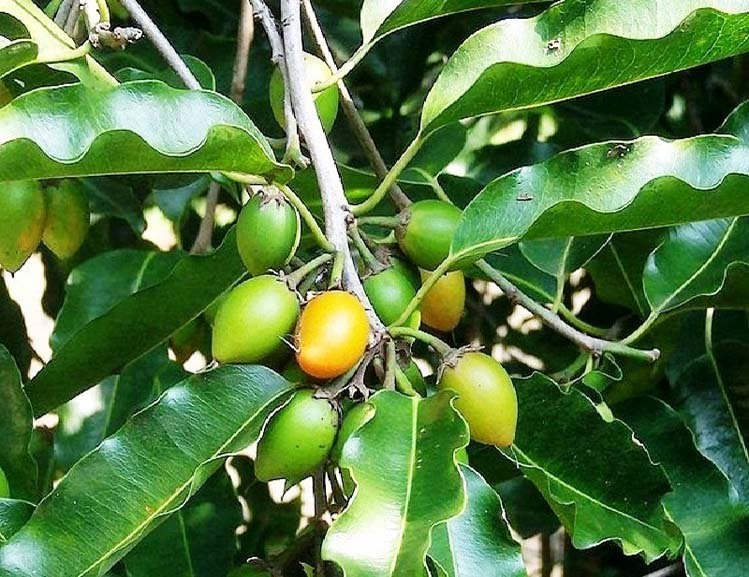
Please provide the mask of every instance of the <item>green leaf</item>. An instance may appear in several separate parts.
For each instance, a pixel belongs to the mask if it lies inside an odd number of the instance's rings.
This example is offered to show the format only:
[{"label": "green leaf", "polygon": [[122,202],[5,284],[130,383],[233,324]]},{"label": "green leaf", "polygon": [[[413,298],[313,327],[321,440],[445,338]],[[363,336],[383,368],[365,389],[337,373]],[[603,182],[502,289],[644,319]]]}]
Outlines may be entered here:
[{"label": "green leaf", "polygon": [[0,317],[3,321],[0,325],[0,345],[6,347],[15,360],[16,364],[23,375],[27,375],[30,365],[32,355],[24,317],[21,308],[11,297],[8,291],[5,279],[0,279]]},{"label": "green leaf", "polygon": [[409,397],[390,391],[380,391],[368,401],[375,407],[375,416],[349,438],[344,447],[341,466],[349,470],[358,487],[347,508],[333,523],[323,543],[323,558],[338,563],[346,577],[383,576],[414,577],[425,574],[425,559],[433,526],[460,513],[464,506],[465,498],[462,480],[454,459],[454,452],[468,443],[467,425],[452,406],[452,394],[440,393],[428,399]]},{"label": "green leaf", "polygon": [[659,500],[671,489],[662,471],[651,463],[645,450],[633,441],[631,430],[619,420],[608,424],[601,418],[594,405],[585,395],[574,389],[564,394],[555,383],[540,373],[516,382],[520,414],[516,442],[504,453],[515,460],[523,472],[538,488],[569,531],[574,546],[583,549],[592,547],[604,541],[616,540],[626,554],[642,553],[649,561],[668,553],[674,553],[680,548],[680,540],[671,535]]},{"label": "green leaf", "polygon": [[189,255],[182,258],[164,280],[126,298],[76,332],[43,369],[31,380],[26,389],[36,415],[41,415],[67,401],[168,339],[173,332],[196,317],[247,272],[237,252],[235,233],[231,231],[217,250],[206,256]]},{"label": "green leaf", "polygon": [[7,542],[13,534],[15,534],[29,519],[34,509],[33,505],[25,501],[10,499],[0,499],[0,546]]},{"label": "green leaf", "polygon": [[645,264],[652,250],[656,247],[662,236],[662,230],[647,230],[614,235],[607,245],[593,260],[586,265],[586,271],[590,273],[596,289],[596,296],[606,303],[615,304],[629,309],[645,317],[650,309],[644,293],[642,276]]},{"label": "green leaf", "polygon": [[135,173],[230,171],[259,175],[282,181],[290,179],[291,169],[276,162],[269,144],[246,115],[230,100],[214,92],[177,90],[157,81],[138,81],[95,91],[79,85],[38,89],[23,95],[0,110],[0,180],[33,179]]},{"label": "green leaf", "polygon": [[160,283],[164,281],[184,255],[178,251],[167,253],[126,249],[105,253],[88,260],[72,271],[68,278],[65,300],[56,321],[56,325],[50,340],[53,350],[58,351],[81,329],[95,319],[102,316],[130,296],[142,290]]},{"label": "green leaf", "polygon": [[159,526],[142,541],[123,559],[129,577],[151,577],[162,575],[173,577],[210,577],[227,575],[232,567],[237,548],[235,531],[242,521],[242,510],[226,470],[222,469],[213,475],[188,503]]},{"label": "green leaf", "polygon": [[360,21],[364,45],[373,44],[383,37],[397,30],[436,18],[450,14],[483,8],[507,6],[522,3],[539,2],[544,0],[391,0],[386,2],[382,0],[365,0],[362,5]]},{"label": "green leaf", "polygon": [[721,342],[712,342],[713,321],[711,315],[706,316],[704,349],[689,360],[674,384],[675,406],[681,412],[694,435],[697,446],[701,452],[718,466],[731,482],[743,500],[749,504],[749,344],[735,341],[735,337]]},{"label": "green leaf", "polygon": [[87,178],[80,181],[88,196],[90,209],[93,214],[116,217],[125,220],[139,237],[146,230],[146,224],[141,205],[136,197],[132,188],[115,178],[100,177],[98,178]]},{"label": "green leaf", "polygon": [[171,185],[167,183],[159,183],[154,187],[153,194],[153,198],[155,203],[168,218],[173,221],[179,223],[185,214],[190,203],[194,198],[207,191],[211,182],[211,177],[207,175],[203,175],[198,178],[180,185]]},{"label": "green leaf", "polygon": [[9,42],[0,39],[0,78],[22,67],[35,61],[37,57],[37,45],[29,40],[22,39]]},{"label": "green leaf", "polygon": [[422,113],[421,126],[424,133],[461,119],[508,110],[519,109],[551,103],[666,74],[739,54],[749,48],[749,8],[743,3],[732,0],[669,0],[654,7],[651,0],[632,0],[625,2],[610,0],[573,0],[557,3],[535,18],[504,20],[480,30],[468,39],[450,59],[428,95]]},{"label": "green leaf", "polygon": [[745,573],[749,558],[749,550],[746,546],[749,536],[749,507],[732,501],[728,483],[718,470],[696,450],[690,433],[673,410],[657,399],[639,398],[615,409],[633,428],[638,438],[645,443],[651,456],[661,464],[673,487],[673,492],[665,496],[664,503],[668,514],[684,534],[684,562],[689,577],[733,577]]},{"label": "green leaf", "polygon": [[21,376],[15,362],[6,348],[0,344],[0,405],[3,415],[0,422],[0,467],[8,479],[11,495],[17,498],[33,501],[36,496],[37,466],[29,452],[29,446],[33,425],[33,421],[31,405],[23,390]]},{"label": "green leaf", "polygon": [[[694,221],[749,214],[749,196],[745,195],[749,161],[749,149],[744,141],[732,136],[708,135],[670,142],[656,137],[645,137],[626,143],[607,143],[590,145],[561,154],[541,164],[522,168],[494,180],[466,208],[453,242],[453,256],[482,255],[524,238],[531,239],[568,237],[663,227]],[[741,107],[741,115],[746,118],[749,107]]]},{"label": "green leaf", "polygon": [[487,255],[486,259],[490,265],[498,270],[524,292],[536,300],[547,302],[553,302],[557,288],[555,278],[533,265],[523,254],[517,245],[511,245],[498,252]]},{"label": "green leaf", "polygon": [[[114,79],[90,55],[70,60],[76,47],[72,39],[66,34],[39,8],[30,0],[0,0],[0,13],[7,14],[21,23],[28,34],[12,43],[13,54],[4,54],[5,48],[0,54],[0,76],[20,67],[33,62],[49,63],[50,67],[73,74],[86,84],[100,85],[114,83]],[[32,49],[35,55],[30,59]]]},{"label": "green leaf", "polygon": [[500,498],[479,474],[469,467],[461,464],[460,469],[466,483],[467,504],[462,514],[434,527],[429,555],[449,577],[522,577],[526,576],[519,544],[513,540],[503,520],[504,514]]},{"label": "green leaf", "polygon": [[[690,223],[670,230],[665,240],[650,256],[645,266],[643,278],[645,294],[653,314],[660,314],[690,305],[699,307],[715,305],[731,274],[745,273],[749,263],[749,218],[734,218]],[[730,304],[734,307],[749,304],[740,300]],[[697,297],[711,297],[696,302]]]},{"label": "green leaf", "polygon": [[0,573],[5,577],[29,577],[33,575],[54,575],[58,577],[87,577],[104,573],[168,515],[181,507],[215,469],[223,458],[244,448],[255,441],[267,416],[288,398],[292,386],[269,369],[257,366],[226,366],[190,378],[167,391],[156,403],[135,416],[113,436],[73,467],[51,494],[40,503],[30,520],[0,551]]},{"label": "green leaf", "polygon": [[[65,471],[86,454],[95,448],[107,437],[112,435],[125,423],[128,418],[161,395],[166,388],[182,380],[187,376],[184,370],[175,371],[168,358],[166,347],[159,347],[124,367],[121,374],[109,377],[88,392],[98,392],[100,399],[100,409],[91,415],[89,403],[79,403],[79,397],[59,408],[57,412],[60,419],[54,438],[56,463],[58,467]],[[82,416],[82,409],[87,409],[86,416]]]}]

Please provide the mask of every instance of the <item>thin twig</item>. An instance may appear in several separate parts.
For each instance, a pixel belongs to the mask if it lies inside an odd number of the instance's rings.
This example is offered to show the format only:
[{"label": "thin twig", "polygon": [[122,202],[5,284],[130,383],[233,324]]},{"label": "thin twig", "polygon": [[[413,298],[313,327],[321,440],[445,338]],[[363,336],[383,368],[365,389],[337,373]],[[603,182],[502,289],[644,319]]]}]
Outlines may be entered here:
[{"label": "thin twig", "polygon": [[[388,173],[388,169],[367,127],[357,109],[352,96],[342,78],[337,84],[340,95],[340,100],[343,111],[352,129],[376,175],[380,181],[384,180]],[[317,47],[318,51],[334,74],[338,73],[339,69],[318,20],[310,0],[303,0],[304,15],[311,35]],[[389,190],[390,197],[399,209],[403,209],[412,204],[410,200],[395,182]]]},{"label": "thin twig", "polygon": [[238,104],[242,102],[245,90],[248,64],[251,46],[254,36],[254,11],[252,5],[249,0],[242,0],[239,25],[237,36],[237,48],[234,62],[232,83],[230,92],[230,96],[233,101]]},{"label": "thin twig", "polygon": [[292,160],[303,166],[307,166],[307,159],[302,155],[297,122],[290,92],[289,73],[285,57],[284,42],[272,13],[263,0],[252,0],[255,12],[265,31],[271,48],[271,60],[279,68],[284,82],[284,106],[285,130],[287,135],[285,160]]},{"label": "thin twig", "polygon": [[636,349],[619,342],[609,341],[587,335],[579,331],[565,322],[558,316],[544,306],[523,293],[518,288],[484,260],[480,260],[476,264],[481,271],[498,286],[511,301],[520,305],[539,318],[550,328],[577,345],[582,350],[599,356],[606,352],[617,354],[650,362],[655,362],[660,356],[659,349],[645,350]]},{"label": "thin twig", "polygon": [[59,7],[54,17],[54,21],[59,27],[63,28],[66,23],[71,10],[73,7],[74,0],[63,0],[62,4]]},{"label": "thin twig", "polygon": [[384,326],[378,317],[365,293],[349,248],[347,233],[347,222],[350,215],[350,211],[340,176],[313,101],[312,94],[305,80],[300,9],[299,1],[291,0],[282,0],[281,5],[286,63],[289,71],[289,90],[299,125],[311,155],[320,189],[325,218],[326,236],[343,257],[343,285],[361,301],[366,310],[372,327],[376,335],[384,334]]},{"label": "thin twig", "polygon": [[317,530],[316,563],[316,569],[315,573],[316,577],[325,577],[325,569],[324,562],[321,555],[321,548],[326,526],[323,517],[327,511],[328,505],[325,470],[324,465],[314,472],[313,477],[313,487],[314,501],[315,519]]},{"label": "thin twig", "polygon": [[[237,46],[234,64],[231,92],[231,98],[239,106],[242,101],[245,87],[250,49],[254,35],[254,20],[253,9],[248,0],[243,0],[237,37]],[[211,250],[213,232],[215,224],[215,214],[221,187],[217,182],[211,182],[206,198],[206,211],[201,221],[198,233],[191,249],[191,254],[201,254]]]},{"label": "thin twig", "polygon": [[201,87],[197,79],[159,28],[136,0],[120,0],[121,4],[128,12],[172,69],[175,71],[186,87],[192,90],[199,90]]}]

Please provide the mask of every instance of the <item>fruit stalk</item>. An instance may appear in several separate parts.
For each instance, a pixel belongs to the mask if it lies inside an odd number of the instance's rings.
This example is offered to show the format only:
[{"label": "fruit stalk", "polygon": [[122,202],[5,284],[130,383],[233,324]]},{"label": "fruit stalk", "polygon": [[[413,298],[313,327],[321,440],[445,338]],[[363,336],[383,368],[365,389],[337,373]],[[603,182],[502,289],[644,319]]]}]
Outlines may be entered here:
[{"label": "fruit stalk", "polygon": [[321,194],[325,218],[326,236],[343,258],[343,286],[357,297],[363,304],[375,334],[384,332],[384,326],[375,313],[365,293],[348,245],[347,222],[350,210],[332,153],[319,118],[316,112],[311,91],[306,87],[302,39],[300,4],[292,0],[282,0],[281,7],[286,64],[289,74],[288,83],[289,91],[298,122],[313,161]]}]

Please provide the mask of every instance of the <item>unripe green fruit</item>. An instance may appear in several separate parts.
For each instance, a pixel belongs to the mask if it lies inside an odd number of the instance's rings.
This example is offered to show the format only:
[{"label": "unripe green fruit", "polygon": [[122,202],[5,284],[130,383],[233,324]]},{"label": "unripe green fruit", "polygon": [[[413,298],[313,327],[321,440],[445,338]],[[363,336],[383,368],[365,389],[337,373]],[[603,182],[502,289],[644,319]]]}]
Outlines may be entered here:
[{"label": "unripe green fruit", "polygon": [[4,471],[0,467],[0,498],[10,498],[10,490],[6,475],[5,475]]},{"label": "unripe green fruit", "polygon": [[369,277],[363,282],[365,291],[376,313],[385,325],[390,325],[396,321],[406,309],[416,293],[411,281],[401,269],[394,266]]},{"label": "unripe green fruit", "polygon": [[295,253],[300,241],[301,227],[299,214],[280,193],[263,193],[254,195],[241,211],[237,224],[237,244],[240,255],[248,271],[256,277],[270,270],[279,270],[288,263]]},{"label": "unripe green fruit", "polygon": [[65,180],[58,185],[45,188],[44,193],[46,201],[46,221],[42,239],[45,245],[60,259],[66,259],[71,257],[78,251],[85,240],[90,224],[90,214],[88,200],[84,189],[77,181]]},{"label": "unripe green fruit", "polygon": [[335,442],[338,425],[338,413],[329,400],[314,398],[314,391],[307,389],[298,391],[287,405],[271,418],[258,444],[255,470],[257,478],[262,481],[286,479],[288,485],[294,485],[308,476],[324,463]]},{"label": "unripe green fruit", "polygon": [[[332,128],[338,113],[339,97],[337,86],[333,85],[320,92],[312,93],[316,108],[325,132],[329,133]],[[277,67],[270,78],[269,93],[272,110],[275,118],[281,126],[285,128],[284,99],[284,81],[280,71]],[[332,72],[325,62],[316,56],[304,53],[305,71],[309,88],[312,89],[315,85],[326,81],[332,76]]]},{"label": "unripe green fruit", "polygon": [[397,240],[401,249],[415,265],[432,272],[449,256],[451,244],[462,213],[458,208],[446,202],[439,200],[425,200],[414,203],[403,211],[402,218],[404,223],[396,229]]},{"label": "unripe green fruit", "polygon": [[265,275],[248,280],[232,290],[220,307],[214,323],[212,345],[214,358],[222,363],[255,363],[279,351],[284,345],[284,338],[292,333],[301,309],[296,296],[285,283],[270,275]]},{"label": "unripe green fruit", "polygon": [[369,403],[361,402],[354,405],[344,416],[335,444],[331,453],[331,459],[336,462],[339,462],[342,455],[343,448],[347,440],[359,429],[373,417],[375,411],[374,406]]},{"label": "unripe green fruit", "polygon": [[19,270],[40,243],[44,229],[46,216],[46,211],[44,195],[37,181],[12,181],[0,184],[0,266],[12,272]]},{"label": "unripe green fruit", "polygon": [[451,389],[459,395],[455,402],[455,407],[465,419],[469,426],[472,439],[482,443],[503,447],[509,447],[514,439],[517,423],[518,409],[516,393],[511,379],[500,363],[486,354],[475,352],[470,352],[463,355],[454,367],[449,367],[444,370],[438,385],[439,390]]},{"label": "unripe green fruit", "polygon": [[228,296],[230,290],[227,290],[214,300],[206,309],[203,314],[207,322],[212,326],[214,325],[217,313],[221,306]]}]

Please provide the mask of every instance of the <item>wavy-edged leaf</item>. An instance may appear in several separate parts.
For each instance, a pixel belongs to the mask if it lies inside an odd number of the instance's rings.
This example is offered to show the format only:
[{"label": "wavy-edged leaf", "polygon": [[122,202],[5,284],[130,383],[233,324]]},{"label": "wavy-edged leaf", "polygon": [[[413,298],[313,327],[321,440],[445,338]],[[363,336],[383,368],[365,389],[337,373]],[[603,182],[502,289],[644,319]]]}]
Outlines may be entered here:
[{"label": "wavy-edged leaf", "polygon": [[22,67],[35,61],[37,54],[37,45],[29,40],[22,39],[9,42],[0,39],[0,78]]},{"label": "wavy-edged leaf", "polygon": [[242,521],[242,510],[230,478],[225,470],[221,469],[209,479],[206,483],[185,506],[171,516],[144,539],[123,560],[128,577],[153,577],[161,575],[173,577],[210,577],[227,575],[232,567],[237,548],[235,531]]},{"label": "wavy-edged leaf", "polygon": [[678,551],[681,543],[667,523],[660,500],[671,489],[663,472],[651,462],[646,451],[633,441],[631,429],[619,421],[608,423],[601,418],[592,402],[576,389],[564,394],[555,383],[540,373],[516,382],[520,413],[517,435],[513,446],[504,452],[508,457],[514,458],[525,475],[536,485],[569,532],[574,546],[587,549],[604,541],[616,540],[627,554],[641,553],[650,560]]},{"label": "wavy-edged leaf", "polygon": [[427,399],[408,397],[392,391],[380,391],[368,401],[375,407],[375,416],[349,438],[344,447],[341,466],[349,470],[357,485],[356,491],[346,510],[333,523],[323,543],[323,558],[338,563],[346,577],[415,577],[426,574],[425,560],[433,526],[460,513],[465,503],[463,482],[454,459],[454,452],[468,443],[467,425],[452,406],[453,395],[445,391]]},{"label": "wavy-edged leaf", "polygon": [[56,351],[60,349],[82,328],[95,319],[105,314],[128,297],[144,289],[164,281],[184,255],[178,251],[166,253],[131,249],[122,249],[104,253],[86,261],[70,273],[67,282],[65,300],[56,320],[55,328],[50,339],[51,347]]},{"label": "wavy-edged leaf", "polygon": [[526,576],[519,544],[513,540],[504,522],[504,514],[501,500],[497,494],[476,471],[465,465],[459,466],[466,483],[466,508],[461,514],[434,528],[432,532],[432,543],[428,554],[440,567],[448,577],[522,577]]},{"label": "wavy-edged leaf", "polygon": [[2,407],[2,416],[0,423],[0,467],[8,479],[11,495],[16,498],[32,501],[36,498],[37,465],[31,456],[29,450],[33,425],[33,419],[31,405],[23,390],[21,376],[15,362],[6,348],[0,343],[0,407]]},{"label": "wavy-edged leaf", "polygon": [[217,250],[206,256],[187,255],[181,259],[163,281],[129,296],[76,332],[41,371],[25,387],[32,404],[35,415],[41,415],[67,401],[168,339],[170,335],[196,317],[226,290],[238,281],[246,272],[237,251],[235,233],[231,231]]},{"label": "wavy-edged leaf", "polygon": [[190,378],[167,391],[157,402],[135,416],[121,429],[73,467],[51,494],[40,503],[29,521],[0,551],[0,574],[4,577],[29,577],[39,575],[54,575],[58,577],[85,577],[103,574],[169,514],[180,508],[216,468],[222,458],[244,448],[256,440],[265,418],[287,398],[293,386],[273,372],[261,366],[226,366]]},{"label": "wavy-edged leaf", "polygon": [[[0,0],[0,13],[7,14],[22,24],[27,33],[24,37],[16,39],[13,50],[18,52],[12,57],[16,60],[11,69],[6,69],[6,63],[0,63],[0,77],[5,74],[21,66],[35,62],[47,63],[50,67],[73,74],[84,83],[93,85],[114,84],[114,80],[96,60],[89,56],[73,58],[76,46],[72,39],[60,28],[31,0]],[[35,54],[33,58],[29,59],[32,49]],[[0,59],[4,58],[2,52],[0,52]]]},{"label": "wavy-edged leaf", "polygon": [[25,501],[13,499],[0,499],[0,546],[6,543],[10,538],[14,534],[27,522],[33,512],[34,508],[33,504]]},{"label": "wavy-edged leaf", "polygon": [[[466,208],[453,242],[453,255],[482,255],[524,238],[555,238],[627,231],[681,224],[694,221],[749,214],[749,195],[745,194],[749,179],[749,147],[735,136],[709,135],[670,142],[656,137],[645,137],[626,143],[606,143],[587,146],[561,154],[541,164],[522,168],[494,180]],[[749,113],[749,107],[742,107],[742,115]]]},{"label": "wavy-edged leaf", "polygon": [[713,318],[708,313],[703,331],[698,332],[706,336],[703,349],[692,357],[680,372],[674,383],[675,406],[682,414],[694,435],[697,446],[701,452],[718,466],[731,482],[742,499],[749,505],[749,345],[735,340],[735,335],[726,340],[712,342]]},{"label": "wavy-edged leaf", "polygon": [[383,37],[397,30],[446,15],[484,8],[507,6],[533,2],[540,2],[545,0],[364,0],[360,14],[360,22],[364,47],[370,46]]},{"label": "wavy-edged leaf", "polygon": [[292,169],[276,162],[268,142],[242,110],[227,98],[213,92],[177,90],[157,81],[139,81],[96,90],[79,85],[37,89],[21,96],[0,110],[0,180],[33,179],[135,173],[230,171],[259,175],[281,181],[290,179]]},{"label": "wavy-edged leaf", "polygon": [[[701,307],[715,304],[733,269],[749,267],[749,219],[736,217],[688,224],[671,229],[663,242],[648,258],[643,275],[644,291],[653,314],[659,314],[693,304]],[[730,304],[749,306],[749,302],[738,301]],[[703,299],[693,303],[698,297],[717,297],[713,303],[713,298]]]},{"label": "wavy-edged leaf", "polygon": [[684,562],[689,577],[734,577],[745,573],[749,558],[749,549],[745,546],[749,539],[749,507],[732,501],[728,483],[718,470],[697,451],[689,431],[675,412],[662,402],[651,398],[640,398],[615,409],[633,428],[638,438],[645,443],[650,454],[664,469],[673,487],[673,492],[664,497],[664,504],[669,517],[677,524],[684,536]]},{"label": "wavy-edged leaf", "polygon": [[738,54],[749,49],[749,4],[742,0],[667,0],[655,3],[650,0],[571,0],[557,3],[535,18],[506,20],[484,28],[469,38],[450,59],[428,95],[422,113],[422,131],[427,132],[460,119],[502,111],[542,105],[666,74]]}]

